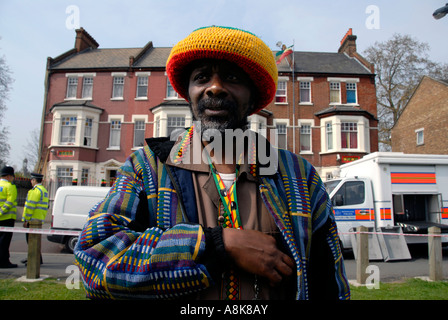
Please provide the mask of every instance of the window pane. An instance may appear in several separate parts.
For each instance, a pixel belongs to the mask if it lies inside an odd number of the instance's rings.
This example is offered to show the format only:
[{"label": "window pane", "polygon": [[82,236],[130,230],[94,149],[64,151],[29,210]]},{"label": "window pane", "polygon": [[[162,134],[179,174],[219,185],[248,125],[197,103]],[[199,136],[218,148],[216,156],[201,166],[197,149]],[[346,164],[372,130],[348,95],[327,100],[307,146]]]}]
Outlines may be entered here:
[{"label": "window pane", "polygon": [[84,169],[86,168],[82,169],[81,178],[81,184],[82,186],[86,186],[89,185],[89,169]]},{"label": "window pane", "polygon": [[113,98],[121,98],[123,97],[124,81],[124,77],[114,77],[113,88]]},{"label": "window pane", "polygon": [[365,202],[364,200],[365,196],[365,189],[364,182],[360,181],[348,181],[340,188],[336,194],[342,196],[343,204],[344,205],[352,205],[361,204]]},{"label": "window pane", "polygon": [[348,122],[344,122],[342,123],[341,124],[341,147],[345,149],[357,149],[357,123]]},{"label": "window pane", "polygon": [[346,87],[347,103],[357,103],[356,98],[356,83],[346,83]]},{"label": "window pane", "polygon": [[300,102],[311,102],[310,93],[311,89],[310,82],[300,82]]},{"label": "window pane", "polygon": [[67,93],[67,98],[76,98],[77,96],[77,90],[78,78],[70,77],[68,78]]},{"label": "window pane", "polygon": [[57,187],[72,185],[73,173],[73,168],[69,167],[57,167]]},{"label": "window pane", "polygon": [[327,123],[326,126],[326,136],[327,150],[329,150],[333,149],[333,140],[332,125],[331,123]]},{"label": "window pane", "polygon": [[61,133],[60,142],[63,143],[74,143],[75,141],[76,133],[77,117],[73,116],[66,116],[61,118]]},{"label": "window pane", "polygon": [[137,97],[147,97],[148,81],[148,77],[146,76],[142,76],[137,78]]},{"label": "window pane", "polygon": [[286,81],[279,81],[277,87],[275,102],[278,103],[286,103],[287,101],[287,94]]},{"label": "window pane", "polygon": [[185,117],[181,116],[169,116],[167,119],[167,136],[169,136],[170,137],[172,132],[176,129],[179,128],[184,128],[185,126]]},{"label": "window pane", "polygon": [[278,140],[277,147],[280,148],[286,149],[287,145],[287,131],[286,124],[278,124],[276,125],[277,133],[277,138]]},{"label": "window pane", "polygon": [[338,82],[330,82],[330,103],[340,103],[340,83]]},{"label": "window pane", "polygon": [[300,150],[303,151],[310,151],[311,149],[311,126],[309,125],[302,125],[300,129]]},{"label": "window pane", "polygon": [[417,145],[421,145],[424,144],[424,131],[422,130],[418,131],[417,131],[416,135],[417,139]]},{"label": "window pane", "polygon": [[93,77],[84,77],[83,79],[82,98],[92,98],[93,82]]},{"label": "window pane", "polygon": [[167,79],[167,98],[178,98],[178,94],[177,93],[174,89],[170,83],[169,79]]},{"label": "window pane", "polygon": [[119,120],[113,120],[111,121],[110,140],[110,147],[118,147],[120,146],[121,126],[121,121]]},{"label": "window pane", "polygon": [[145,138],[145,122],[140,120],[138,121],[136,121],[134,125],[134,147],[139,147],[144,146]]},{"label": "window pane", "polygon": [[92,131],[92,127],[93,119],[89,118],[86,118],[84,132],[84,146],[91,146]]}]

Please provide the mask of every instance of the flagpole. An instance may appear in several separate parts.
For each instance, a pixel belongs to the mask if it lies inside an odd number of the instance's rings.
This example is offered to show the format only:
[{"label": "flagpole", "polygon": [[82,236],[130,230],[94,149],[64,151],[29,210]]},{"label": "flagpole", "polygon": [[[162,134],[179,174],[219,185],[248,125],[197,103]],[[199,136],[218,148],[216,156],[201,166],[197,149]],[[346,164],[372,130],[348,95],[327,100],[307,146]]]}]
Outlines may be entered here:
[{"label": "flagpole", "polygon": [[293,54],[292,65],[292,77],[293,97],[293,153],[295,153],[295,145],[296,147],[295,138],[296,134],[295,125],[295,41],[293,38],[293,49],[292,56]]}]

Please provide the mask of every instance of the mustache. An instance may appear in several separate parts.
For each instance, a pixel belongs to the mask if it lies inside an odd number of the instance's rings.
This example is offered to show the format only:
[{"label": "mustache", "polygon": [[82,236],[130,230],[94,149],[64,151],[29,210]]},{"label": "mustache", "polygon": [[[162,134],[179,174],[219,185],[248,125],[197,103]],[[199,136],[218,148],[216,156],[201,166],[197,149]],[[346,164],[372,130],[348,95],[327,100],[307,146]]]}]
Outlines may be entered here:
[{"label": "mustache", "polygon": [[205,99],[199,101],[198,106],[198,110],[201,114],[202,113],[207,109],[218,110],[223,109],[227,110],[231,112],[237,112],[237,105],[235,102],[219,98],[213,97]]}]

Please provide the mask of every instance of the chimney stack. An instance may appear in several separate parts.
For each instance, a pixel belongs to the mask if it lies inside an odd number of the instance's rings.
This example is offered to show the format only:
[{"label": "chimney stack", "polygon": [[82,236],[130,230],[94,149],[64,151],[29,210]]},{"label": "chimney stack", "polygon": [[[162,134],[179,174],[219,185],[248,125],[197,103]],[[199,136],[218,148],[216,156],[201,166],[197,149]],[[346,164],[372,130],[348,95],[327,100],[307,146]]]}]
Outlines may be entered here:
[{"label": "chimney stack", "polygon": [[93,37],[86,31],[81,27],[80,29],[76,29],[76,33],[75,46],[76,52],[79,52],[84,50],[88,48],[92,48],[95,49],[99,47],[99,45]]},{"label": "chimney stack", "polygon": [[351,57],[355,56],[356,50],[356,42],[357,36],[353,35],[352,32],[352,28],[350,28],[345,35],[341,41],[338,53],[345,53],[349,56]]}]

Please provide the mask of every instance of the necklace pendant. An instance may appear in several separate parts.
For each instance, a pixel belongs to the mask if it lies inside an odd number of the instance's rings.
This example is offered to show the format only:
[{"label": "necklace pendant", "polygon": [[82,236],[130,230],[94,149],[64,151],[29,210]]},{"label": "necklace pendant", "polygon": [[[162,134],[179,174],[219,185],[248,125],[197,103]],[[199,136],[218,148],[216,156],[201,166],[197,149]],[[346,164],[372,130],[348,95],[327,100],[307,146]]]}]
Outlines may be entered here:
[{"label": "necklace pendant", "polygon": [[221,215],[219,216],[218,217],[218,221],[221,225],[222,224],[225,222],[225,217]]}]

